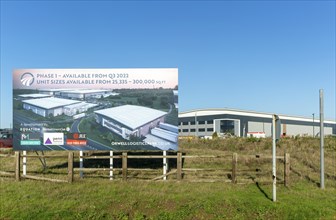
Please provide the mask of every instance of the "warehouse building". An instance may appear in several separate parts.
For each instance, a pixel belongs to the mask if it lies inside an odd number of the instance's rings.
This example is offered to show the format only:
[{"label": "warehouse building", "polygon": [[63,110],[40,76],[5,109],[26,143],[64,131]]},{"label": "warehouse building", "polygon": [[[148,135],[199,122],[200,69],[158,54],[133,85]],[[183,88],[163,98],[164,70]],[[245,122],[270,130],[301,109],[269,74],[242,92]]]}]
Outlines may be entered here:
[{"label": "warehouse building", "polygon": [[50,98],[44,98],[34,99],[24,100],[22,101],[23,105],[23,109],[28,110],[30,110],[36,114],[40,115],[44,117],[52,116],[56,116],[64,114],[70,116],[84,112],[93,107],[97,105],[95,104],[87,103],[75,100],[64,99],[52,97],[48,97]]},{"label": "warehouse building", "polygon": [[[264,113],[231,109],[204,109],[200,110],[196,110],[179,113],[179,132],[180,136],[211,136],[215,132],[220,135],[231,135],[244,137],[251,136],[267,137],[271,136],[272,114],[270,113]],[[281,121],[282,136],[294,136],[298,135],[303,136],[319,136],[320,128],[320,123],[318,119],[283,115],[278,115]],[[336,121],[326,120],[324,122],[324,135],[336,135]]]},{"label": "warehouse building", "polygon": [[138,137],[146,136],[150,131],[150,129],[154,128],[158,126],[160,122],[164,123],[164,119],[167,113],[159,110],[153,109],[147,107],[132,105],[125,105],[101,110],[95,111],[96,117],[96,121],[103,126],[108,128],[114,132],[120,135],[125,139],[129,140],[131,135]]},{"label": "warehouse building", "polygon": [[53,96],[60,96],[61,92],[64,91],[71,90],[69,89],[40,89],[39,92],[41,94],[45,94]]},{"label": "warehouse building", "polygon": [[51,95],[45,94],[33,93],[35,94],[26,94],[18,95],[18,99],[20,100],[35,99],[40,98],[44,98],[51,97]]},{"label": "warehouse building", "polygon": [[60,94],[61,97],[66,98],[75,99],[84,100],[88,98],[97,98],[106,97],[112,94],[110,90],[68,90],[64,91],[61,91]]},{"label": "warehouse building", "polygon": [[95,111],[97,124],[98,123],[107,128],[113,132],[123,137],[124,139],[129,140],[132,136],[136,137],[143,138],[143,142],[158,148],[162,150],[177,150],[178,134],[178,127],[170,124],[165,123],[165,116],[169,113],[154,109],[146,107],[133,105],[124,105],[121,106]]}]

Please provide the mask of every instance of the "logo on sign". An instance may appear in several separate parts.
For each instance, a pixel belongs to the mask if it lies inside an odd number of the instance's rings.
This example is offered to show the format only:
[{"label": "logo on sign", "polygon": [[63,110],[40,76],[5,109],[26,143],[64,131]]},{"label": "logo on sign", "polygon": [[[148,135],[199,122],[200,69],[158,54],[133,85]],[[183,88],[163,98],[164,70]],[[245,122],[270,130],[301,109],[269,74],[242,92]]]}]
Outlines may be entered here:
[{"label": "logo on sign", "polygon": [[31,134],[26,134],[22,133],[21,136],[21,140],[29,140],[30,138],[29,139],[30,135]]},{"label": "logo on sign", "polygon": [[41,143],[40,139],[39,138],[39,134],[35,133],[21,133],[21,137],[20,144],[23,145],[40,145]]},{"label": "logo on sign", "polygon": [[20,79],[22,84],[26,86],[30,86],[32,85],[34,81],[34,77],[31,73],[27,72],[23,74],[22,75]]},{"label": "logo on sign", "polygon": [[67,136],[66,144],[69,145],[86,145],[87,143],[86,137],[86,133],[68,133]]},{"label": "logo on sign", "polygon": [[43,136],[43,144],[46,145],[64,145],[64,134],[62,133],[44,133]]}]

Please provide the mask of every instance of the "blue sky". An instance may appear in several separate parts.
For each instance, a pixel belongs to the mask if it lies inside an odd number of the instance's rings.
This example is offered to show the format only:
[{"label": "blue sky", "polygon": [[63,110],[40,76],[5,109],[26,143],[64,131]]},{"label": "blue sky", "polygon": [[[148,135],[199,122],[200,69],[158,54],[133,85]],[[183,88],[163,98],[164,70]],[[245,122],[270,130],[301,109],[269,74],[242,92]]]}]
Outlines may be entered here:
[{"label": "blue sky", "polygon": [[1,114],[0,128],[9,127],[12,122],[12,70],[16,68],[140,68],[179,67],[179,111],[206,108],[230,108],[311,117],[319,112],[319,89],[323,87],[325,96],[325,118],[336,119],[335,101],[336,85],[335,72],[335,1],[201,1],[148,1],[144,2],[74,1],[56,1],[50,2],[30,1],[1,1]]}]

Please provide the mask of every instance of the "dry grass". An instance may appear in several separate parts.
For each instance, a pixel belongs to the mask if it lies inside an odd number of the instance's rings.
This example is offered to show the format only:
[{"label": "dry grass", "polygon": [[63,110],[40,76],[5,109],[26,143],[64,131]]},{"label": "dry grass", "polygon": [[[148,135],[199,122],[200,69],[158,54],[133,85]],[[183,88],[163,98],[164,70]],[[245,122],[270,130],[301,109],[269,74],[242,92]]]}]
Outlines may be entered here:
[{"label": "dry grass", "polygon": [[[271,148],[272,144],[271,139],[239,138],[231,138],[229,139],[203,140],[203,139],[180,140],[179,144],[180,150],[186,155],[221,155],[226,157],[220,158],[185,158],[183,162],[183,168],[191,168],[208,169],[204,171],[184,170],[184,180],[200,180],[204,179],[215,180],[230,181],[232,165],[232,153],[238,153],[238,183],[259,181],[267,183],[271,181],[271,160],[261,158],[257,159],[254,155],[264,155],[271,156]],[[306,179],[318,185],[320,172],[319,168],[320,156],[319,139],[313,138],[290,138],[288,139],[283,139],[278,143],[277,150],[277,155],[282,156],[286,153],[290,153],[291,171],[291,181]],[[30,174],[60,179],[66,179],[67,169],[67,152],[54,152],[45,152],[45,155],[63,155],[65,158],[46,158],[47,168],[44,170],[40,162],[37,158],[28,158],[27,162],[28,172]],[[138,179],[152,179],[158,176],[162,175],[162,159],[137,159],[129,159],[129,168],[151,168],[151,171],[128,171],[128,177]],[[336,187],[336,138],[325,138],[325,179],[326,185]],[[0,160],[0,170],[14,173],[14,158],[5,158],[3,156]],[[84,165],[87,167],[109,168],[109,162],[107,158],[104,160],[85,160]],[[109,178],[109,170],[84,173],[86,178]],[[280,183],[283,179],[284,167],[283,162],[280,158],[277,165],[277,173]],[[168,166],[172,169],[176,169],[176,160],[170,158]],[[74,167],[79,167],[79,152],[75,152]],[[121,168],[121,159],[114,159],[114,168]],[[121,171],[114,171],[114,179],[121,179]],[[1,152],[5,154],[14,154],[9,149]],[[75,179],[79,179],[79,173],[75,172]],[[167,179],[175,179],[174,174]],[[29,152],[30,155],[34,155],[34,152]]]},{"label": "dry grass", "polygon": [[[232,155],[234,152],[238,154],[238,169],[241,171],[238,180],[251,179],[265,181],[271,181],[271,160],[267,159],[257,159],[253,157],[246,157],[243,155],[256,155],[258,154],[271,156],[272,152],[272,142],[270,138],[263,139],[247,138],[232,138],[230,139],[225,139],[207,140],[199,139],[181,140],[179,144],[181,150],[188,155]],[[320,140],[315,138],[303,137],[298,138],[283,138],[277,145],[277,155],[282,156],[286,153],[290,153],[291,170],[292,170],[290,178],[294,181],[305,179],[310,181],[318,185],[320,176]],[[325,164],[325,180],[326,186],[336,187],[336,138],[325,138],[324,150]],[[190,167],[211,166],[216,167],[231,168],[231,160],[216,159],[215,161],[208,160],[204,161],[201,159],[188,159],[184,165]],[[283,160],[278,160],[277,169],[277,175],[282,178],[284,168],[283,164]],[[258,170],[257,173],[252,171]]]}]

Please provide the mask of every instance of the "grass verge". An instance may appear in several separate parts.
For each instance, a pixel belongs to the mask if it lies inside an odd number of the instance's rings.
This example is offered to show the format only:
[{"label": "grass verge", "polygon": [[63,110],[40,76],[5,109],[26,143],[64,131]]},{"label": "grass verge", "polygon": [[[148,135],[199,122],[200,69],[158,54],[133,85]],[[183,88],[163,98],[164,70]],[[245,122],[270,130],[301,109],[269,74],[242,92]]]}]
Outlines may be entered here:
[{"label": "grass verge", "polygon": [[1,210],[0,219],[136,219],[336,219],[336,189],[320,190],[309,182],[303,181],[296,183],[290,188],[278,187],[278,203],[271,202],[271,185],[259,185],[255,184],[237,185],[218,183],[158,182],[160,183],[131,181],[125,182],[102,180],[85,180],[85,182],[76,182],[72,184],[62,184],[33,181],[16,182],[7,180],[1,182]]}]

